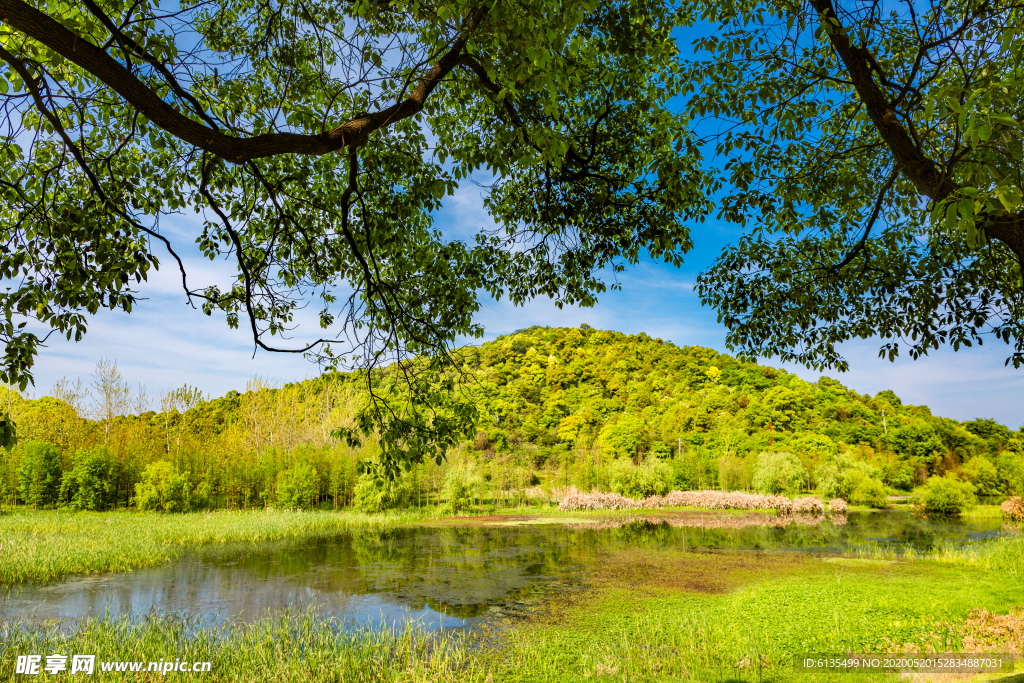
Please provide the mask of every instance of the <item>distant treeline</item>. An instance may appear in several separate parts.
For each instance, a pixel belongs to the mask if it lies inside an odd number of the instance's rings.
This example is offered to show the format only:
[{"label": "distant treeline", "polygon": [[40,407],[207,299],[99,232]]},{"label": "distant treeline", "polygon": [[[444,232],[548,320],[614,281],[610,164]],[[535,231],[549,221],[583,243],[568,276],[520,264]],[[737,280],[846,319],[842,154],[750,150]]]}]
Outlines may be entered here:
[{"label": "distant treeline", "polygon": [[[817,491],[823,495],[879,505],[888,492],[908,491],[936,476],[966,481],[981,495],[1024,494],[1024,435],[986,418],[965,422],[933,416],[927,407],[905,405],[891,390],[862,396],[827,377],[811,384],[794,375],[699,347],[681,347],[643,335],[628,335],[582,328],[529,328],[478,347],[461,348],[465,386],[482,411],[478,433],[441,464],[413,465],[393,483],[379,478],[375,464],[379,449],[372,439],[355,450],[331,438],[337,427],[350,427],[365,392],[365,376],[329,372],[316,379],[274,388],[256,379],[245,389],[210,401],[188,386],[155,398],[128,387],[113,364],[101,360],[89,388],[61,382],[50,397],[31,400],[9,391],[3,402],[17,423],[20,442],[0,463],[0,498],[7,504],[103,509],[131,506],[169,511],[221,507],[359,507],[371,509],[444,503],[453,510],[473,504],[512,505],[572,489],[612,491],[638,497],[677,489],[758,490],[767,493]],[[386,370],[373,380],[381,386],[389,384]]]}]

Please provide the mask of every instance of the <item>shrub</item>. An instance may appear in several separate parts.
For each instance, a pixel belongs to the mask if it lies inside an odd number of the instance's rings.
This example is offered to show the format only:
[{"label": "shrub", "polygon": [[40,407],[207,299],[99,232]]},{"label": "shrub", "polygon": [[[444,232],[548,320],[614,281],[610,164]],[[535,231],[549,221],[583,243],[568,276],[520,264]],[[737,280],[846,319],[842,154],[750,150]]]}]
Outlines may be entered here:
[{"label": "shrub", "polygon": [[930,514],[947,515],[958,515],[975,504],[975,490],[973,484],[950,477],[932,477],[919,489],[915,498],[918,505],[923,511]]},{"label": "shrub", "polygon": [[157,461],[147,466],[143,472],[141,481],[135,485],[135,504],[141,510],[149,510],[165,512],[187,512],[192,510],[191,499],[191,491],[188,472],[179,472],[169,461]]},{"label": "shrub", "polygon": [[288,509],[299,508],[312,508],[316,502],[318,485],[317,471],[307,463],[299,462],[292,467],[277,473],[277,502],[280,507]]},{"label": "shrub", "polygon": [[771,494],[776,495],[788,492],[796,491],[807,476],[806,469],[797,457],[789,453],[779,452],[777,453],[762,453],[758,456],[754,471],[752,484],[755,489],[764,494]]},{"label": "shrub", "polygon": [[[639,500],[614,493],[571,493],[561,500],[560,509],[570,511],[608,509],[612,510],[633,509],[651,509],[686,506],[717,510],[731,509],[742,510],[776,510],[783,515],[801,514],[822,515],[825,507],[820,500],[814,497],[792,499],[781,496],[770,496],[737,492],[705,491],[673,491],[663,496],[655,495]],[[833,512],[845,512],[845,501],[832,501],[831,508]]]},{"label": "shrub", "polygon": [[865,477],[857,486],[854,490],[850,498],[850,502],[859,505],[865,505],[873,508],[880,509],[888,507],[888,502],[886,489],[883,483],[877,479]]},{"label": "shrub", "polygon": [[653,495],[662,495],[670,489],[674,476],[671,466],[655,457],[647,457],[641,465],[635,466],[630,460],[625,458],[614,461],[609,468],[610,487],[614,492],[630,498],[642,498]]},{"label": "shrub", "polygon": [[24,443],[22,460],[18,470],[19,493],[23,502],[36,508],[56,503],[60,491],[61,477],[61,456],[53,445],[45,442],[34,440]]}]

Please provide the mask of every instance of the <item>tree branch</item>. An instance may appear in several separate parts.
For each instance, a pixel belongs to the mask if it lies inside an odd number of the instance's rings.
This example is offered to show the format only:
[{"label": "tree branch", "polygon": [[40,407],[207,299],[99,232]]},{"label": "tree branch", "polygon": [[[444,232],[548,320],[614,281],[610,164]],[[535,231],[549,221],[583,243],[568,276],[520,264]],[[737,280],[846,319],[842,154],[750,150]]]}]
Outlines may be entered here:
[{"label": "tree branch", "polygon": [[371,133],[420,112],[432,91],[457,65],[470,36],[479,26],[488,11],[486,7],[480,8],[468,18],[465,29],[439,61],[427,71],[409,97],[383,110],[359,116],[321,134],[272,133],[246,138],[230,136],[202,124],[186,116],[170,105],[106,52],[52,18],[21,0],[0,0],[0,22],[34,39],[95,76],[155,124],[181,140],[233,163],[237,163],[289,153],[312,155],[323,155],[348,147],[355,148],[366,144]]}]

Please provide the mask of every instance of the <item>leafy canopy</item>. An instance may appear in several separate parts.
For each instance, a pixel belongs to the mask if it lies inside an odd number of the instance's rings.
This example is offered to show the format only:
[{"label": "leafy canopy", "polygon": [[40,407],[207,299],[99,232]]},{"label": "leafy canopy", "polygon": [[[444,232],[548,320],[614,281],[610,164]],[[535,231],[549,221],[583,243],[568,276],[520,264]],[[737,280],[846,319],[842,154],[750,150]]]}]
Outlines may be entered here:
[{"label": "leafy canopy", "polygon": [[982,342],[987,334],[1013,346],[1007,362],[1024,363],[1024,302],[1020,267],[1024,258],[1024,137],[1022,7],[1009,0],[904,1],[889,3],[836,0],[697,0],[693,7],[715,30],[699,39],[686,68],[693,86],[687,103],[700,124],[722,186],[720,216],[744,228],[743,235],[698,279],[698,291],[729,329],[729,346],[754,357],[772,355],[818,367],[847,367],[836,346],[849,339],[882,336],[880,354],[895,358],[903,345],[914,358],[946,343],[958,348]]},{"label": "leafy canopy", "polygon": [[[413,399],[402,407],[374,401],[363,420],[415,458],[439,453],[472,418],[471,408],[444,406],[449,392],[435,378],[451,364],[446,355],[454,339],[483,333],[473,318],[482,295],[522,302],[543,294],[562,304],[592,305],[606,287],[598,272],[649,256],[677,264],[690,244],[686,220],[704,215],[707,201],[687,130],[665,104],[683,85],[673,30],[686,17],[664,0],[528,0],[351,0],[189,0],[182,2],[103,0],[0,0],[0,232],[0,276],[14,285],[0,296],[5,354],[0,379],[26,387],[38,346],[50,332],[81,340],[91,314],[103,308],[130,311],[138,302],[138,286],[159,266],[177,268],[187,302],[251,332],[256,347],[309,355],[323,363],[370,369],[423,354],[435,364],[404,373]],[[449,240],[433,226],[432,215],[461,184],[484,182],[484,204],[495,224],[466,241]],[[178,257],[182,247],[161,230],[162,220],[195,213],[201,217],[192,236],[204,255],[234,263],[234,280],[225,285],[198,281]],[[300,309],[312,303],[322,332],[295,334]]]}]

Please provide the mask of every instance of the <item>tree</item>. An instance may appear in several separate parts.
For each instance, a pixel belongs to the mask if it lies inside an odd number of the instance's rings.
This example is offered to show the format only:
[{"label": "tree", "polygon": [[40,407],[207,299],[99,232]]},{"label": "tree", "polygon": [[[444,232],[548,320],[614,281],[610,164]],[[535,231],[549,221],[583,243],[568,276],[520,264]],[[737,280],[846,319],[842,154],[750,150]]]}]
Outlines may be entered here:
[{"label": "tree", "polygon": [[109,442],[111,429],[115,417],[127,414],[131,408],[131,391],[117,367],[116,360],[112,362],[102,358],[96,364],[94,373],[93,390],[96,396],[93,411],[97,419],[103,423],[105,442]]},{"label": "tree", "polygon": [[[365,383],[374,391],[357,424],[385,436],[384,461],[438,455],[461,438],[474,415],[462,402],[444,407],[453,390],[446,373],[462,367],[447,355],[453,340],[483,334],[473,317],[482,295],[520,303],[544,294],[559,304],[591,305],[606,288],[601,269],[617,272],[643,254],[678,265],[690,244],[686,218],[705,214],[705,189],[686,130],[665,106],[681,86],[674,32],[681,15],[665,0],[531,0],[366,2],[195,0],[181,2],[84,0],[74,8],[43,2],[0,0],[4,36],[0,57],[8,66],[0,84],[5,111],[0,139],[3,250],[0,275],[20,285],[1,295],[6,351],[0,379],[27,385],[37,347],[49,332],[80,339],[87,329],[86,314],[105,308],[129,311],[138,304],[137,288],[167,253],[188,302],[249,331],[256,348],[308,355],[324,364],[375,369],[398,360],[396,371],[411,400],[390,400],[368,371]],[[228,286],[196,283],[160,222],[181,212],[198,212],[202,221],[194,236],[205,256],[231,258],[237,274]],[[469,181],[486,186],[485,207],[496,223],[467,242],[448,239],[432,226],[443,198]],[[291,342],[301,309],[315,300],[322,332]],[[408,362],[418,354],[432,360],[419,365]]]},{"label": "tree", "polygon": [[814,367],[847,367],[836,345],[853,338],[882,337],[879,355],[894,359],[904,347],[915,358],[948,343],[955,349],[982,343],[987,335],[1012,345],[1008,363],[1024,363],[1024,191],[1022,122],[1024,118],[1020,64],[1024,48],[1021,6],[1010,0],[967,0],[883,3],[837,0],[738,0],[721,3],[697,0],[704,19],[718,28],[698,40],[687,68],[695,85],[688,102],[695,116],[719,120],[703,140],[721,171],[720,216],[746,230],[698,280],[698,291],[729,329],[728,344],[751,356],[774,355]]},{"label": "tree", "polygon": [[113,455],[107,446],[98,446],[88,450],[80,450],[72,456],[71,469],[64,471],[60,489],[60,500],[69,504],[72,509],[81,510],[102,510],[108,507],[112,500],[113,487],[111,474]]},{"label": "tree", "polygon": [[752,483],[755,489],[764,494],[779,494],[797,491],[802,483],[807,477],[806,469],[796,456],[783,452],[766,452],[758,455],[754,471]]},{"label": "tree", "polygon": [[164,419],[166,452],[171,454],[171,440],[170,436],[171,418],[171,411],[175,411],[177,415],[175,422],[175,456],[180,455],[181,447],[181,437],[188,429],[196,414],[191,412],[205,400],[204,395],[200,389],[185,384],[183,387],[163,393],[160,398],[161,413]]},{"label": "tree", "polygon": [[277,503],[284,508],[311,508],[315,505],[317,496],[317,471],[305,462],[298,462],[292,467],[277,474]]},{"label": "tree", "polygon": [[209,487],[198,488],[193,492],[190,482],[190,473],[178,471],[170,461],[160,460],[148,465],[142,473],[141,481],[135,484],[135,503],[140,510],[155,510],[165,512],[184,512],[203,507]]},{"label": "tree", "polygon": [[59,494],[61,482],[61,455],[51,443],[33,440],[24,444],[21,463],[18,469],[19,491],[22,502],[35,508],[55,503]]}]

